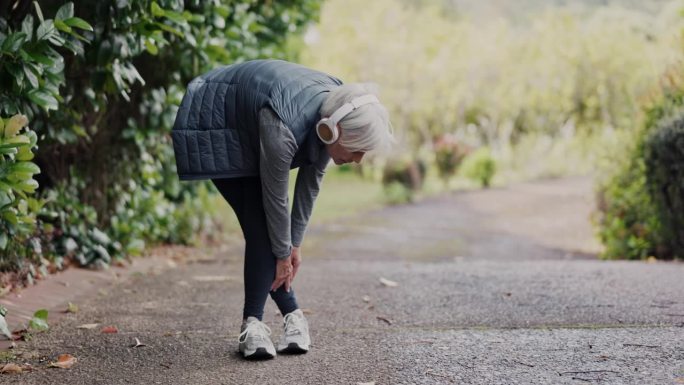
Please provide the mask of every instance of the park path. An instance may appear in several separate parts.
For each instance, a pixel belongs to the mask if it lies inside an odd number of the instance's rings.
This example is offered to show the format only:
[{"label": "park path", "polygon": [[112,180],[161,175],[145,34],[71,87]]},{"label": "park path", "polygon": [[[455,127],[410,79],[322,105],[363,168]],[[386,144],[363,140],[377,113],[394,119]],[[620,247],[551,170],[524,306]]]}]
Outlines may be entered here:
[{"label": "park path", "polygon": [[[588,218],[592,205],[591,181],[581,177],[520,184],[486,191],[452,193],[405,206],[390,207],[309,229],[305,243],[303,266],[293,286],[312,328],[312,349],[306,356],[279,356],[271,361],[245,362],[238,356],[236,343],[243,297],[240,244],[191,252],[172,268],[140,274],[80,304],[81,312],[66,315],[59,324],[20,348],[36,371],[0,378],[6,384],[283,384],[587,384],[682,384],[684,375],[684,263],[596,260],[597,247]],[[47,369],[44,361],[68,352],[80,360],[70,370]],[[272,327],[274,341],[280,336],[282,319],[269,299],[264,320]],[[78,325],[95,322],[119,327],[119,334],[102,334],[97,330],[77,330]],[[380,284],[380,276],[398,283],[395,288]],[[133,348],[135,337],[147,346]]]}]

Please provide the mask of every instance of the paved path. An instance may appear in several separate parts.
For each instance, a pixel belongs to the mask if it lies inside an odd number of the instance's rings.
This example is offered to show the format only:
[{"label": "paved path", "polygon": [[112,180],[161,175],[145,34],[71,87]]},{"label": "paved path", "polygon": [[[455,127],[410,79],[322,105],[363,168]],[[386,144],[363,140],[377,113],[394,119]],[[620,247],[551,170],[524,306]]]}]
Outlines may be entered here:
[{"label": "paved path", "polygon": [[[525,184],[482,192],[455,193],[408,206],[392,207],[310,230],[304,248],[304,264],[293,286],[311,324],[313,346],[307,355],[278,357],[272,361],[246,362],[236,353],[242,301],[241,256],[235,246],[193,254],[174,269],[138,276],[81,304],[81,312],[65,316],[50,332],[40,335],[22,348],[38,370],[20,375],[0,377],[7,384],[351,384],[374,381],[378,384],[684,384],[684,263],[599,261],[594,255],[597,249],[588,221],[592,192],[588,179],[573,178]],[[80,360],[71,370],[47,369],[40,358],[54,360],[59,353],[71,353]],[[269,299],[264,320],[272,327],[274,340],[280,336],[282,319]],[[78,330],[77,325],[94,322],[117,325],[119,334],[100,334],[98,330]],[[380,285],[379,276],[398,282],[397,288]],[[130,348],[136,337],[148,346]]]}]

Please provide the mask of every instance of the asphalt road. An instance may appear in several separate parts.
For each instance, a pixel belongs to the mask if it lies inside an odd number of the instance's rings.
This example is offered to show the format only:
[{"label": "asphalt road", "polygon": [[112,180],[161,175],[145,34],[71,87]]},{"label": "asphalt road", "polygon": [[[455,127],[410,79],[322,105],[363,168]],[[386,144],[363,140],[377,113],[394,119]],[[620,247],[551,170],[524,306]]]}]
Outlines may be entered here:
[{"label": "asphalt road", "polygon": [[[392,207],[310,229],[303,248],[304,262],[293,287],[311,325],[312,348],[308,354],[258,362],[243,361],[236,350],[243,298],[241,245],[229,245],[216,249],[196,250],[172,268],[137,275],[105,292],[95,293],[81,304],[79,313],[65,315],[59,324],[19,348],[19,362],[32,362],[35,370],[17,375],[0,375],[2,384],[355,384],[360,383],[399,384],[684,384],[684,264],[596,260],[597,247],[588,218],[592,205],[591,181],[581,177],[516,185],[505,189],[451,194],[408,206]],[[282,319],[269,299],[264,320],[272,327],[275,342],[282,332]],[[46,363],[64,352],[79,358],[71,369],[48,369]],[[117,325],[117,335],[76,328],[80,324]],[[380,276],[398,283],[394,288],[380,284]],[[134,348],[135,337],[147,346]]]}]

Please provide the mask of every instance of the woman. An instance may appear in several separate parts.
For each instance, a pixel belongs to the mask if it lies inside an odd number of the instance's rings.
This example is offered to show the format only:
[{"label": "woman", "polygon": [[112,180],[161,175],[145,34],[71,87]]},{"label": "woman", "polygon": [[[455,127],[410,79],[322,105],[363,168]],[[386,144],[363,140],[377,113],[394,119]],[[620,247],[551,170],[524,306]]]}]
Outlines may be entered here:
[{"label": "woman", "polygon": [[[306,353],[310,344],[307,321],[297,303],[292,285],[301,263],[300,247],[325,169],[331,158],[338,165],[351,162],[360,162],[366,152],[387,146],[392,140],[387,111],[364,84],[343,85],[339,79],[294,63],[278,60],[255,60],[216,69],[198,77],[190,83],[177,115],[172,134],[178,172],[182,180],[210,179],[235,212],[245,237],[244,289],[245,299],[238,348],[245,358],[274,358],[277,352],[269,337],[271,330],[262,320],[265,303],[269,293],[284,316],[284,332],[278,346],[278,352]],[[290,216],[288,201],[289,170],[299,168],[296,180],[293,207]]]}]

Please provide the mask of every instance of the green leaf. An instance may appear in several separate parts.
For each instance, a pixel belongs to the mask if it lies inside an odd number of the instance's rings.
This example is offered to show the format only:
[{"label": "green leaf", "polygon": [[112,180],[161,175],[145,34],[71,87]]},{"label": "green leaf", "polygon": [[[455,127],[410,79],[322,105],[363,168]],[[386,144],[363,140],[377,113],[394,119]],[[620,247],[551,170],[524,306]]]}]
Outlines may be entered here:
[{"label": "green leaf", "polygon": [[38,3],[38,1],[34,1],[33,3],[35,7],[38,18],[41,23],[44,22],[44,18],[42,12],[42,11]]},{"label": "green leaf", "polygon": [[26,76],[26,77],[33,88],[38,88],[39,86],[38,78],[28,66],[24,66],[23,69]]},{"label": "green leaf", "polygon": [[48,39],[49,42],[56,46],[60,47],[64,45],[66,41],[63,37],[57,34],[52,34]]},{"label": "green leaf", "polygon": [[152,55],[157,55],[158,53],[158,49],[156,45],[150,39],[146,39],[145,42],[146,50]]},{"label": "green leaf", "polygon": [[[3,191],[8,194],[12,192],[12,187],[7,184],[1,181],[0,182],[0,191]],[[8,211],[4,212],[7,213]]]},{"label": "green leaf", "polygon": [[93,31],[93,28],[89,23],[82,19],[77,17],[71,17],[71,18],[64,20],[65,24],[66,24],[71,27],[80,29],[82,30]]},{"label": "green leaf", "polygon": [[[15,212],[13,211],[7,210],[2,213],[2,216],[4,220],[15,226],[17,226],[19,222]],[[4,183],[0,182],[0,189]],[[7,187],[11,189],[9,186]]]},{"label": "green leaf", "polygon": [[0,233],[0,250],[5,250],[7,246],[8,242],[8,237],[6,233],[4,232],[2,233]]},{"label": "green leaf", "polygon": [[71,27],[64,23],[63,21],[59,20],[55,20],[54,23],[55,27],[59,30],[67,33],[71,33],[72,31]]},{"label": "green leaf", "polygon": [[167,32],[169,32],[179,37],[184,37],[184,34],[182,33],[178,30],[168,25],[161,23],[155,23],[156,26],[163,30]]},{"label": "green leaf", "polygon": [[4,41],[1,47],[2,51],[9,53],[13,53],[18,51],[21,46],[26,40],[27,34],[23,32],[15,32],[17,33],[10,34]]},{"label": "green leaf", "polygon": [[73,17],[74,15],[74,6],[72,2],[69,2],[60,7],[55,17],[56,20],[65,20]]},{"label": "green leaf", "polygon": [[157,4],[158,3],[153,1],[151,5],[151,11],[154,17],[161,17],[165,16],[165,11]]},{"label": "green leaf", "polygon": [[24,75],[23,68],[24,67],[19,64],[12,63],[8,63],[5,67],[12,76],[14,76],[16,83],[19,87],[23,86]]},{"label": "green leaf", "polygon": [[33,39],[34,23],[34,19],[32,15],[27,15],[22,23],[21,30],[25,33],[27,37],[27,41],[31,41]]},{"label": "green leaf", "polygon": [[6,138],[0,146],[0,148],[13,148],[25,146],[31,143],[31,139],[28,136],[24,135],[17,135],[15,136],[10,138]]},{"label": "green leaf", "polygon": [[173,11],[166,10],[164,13],[166,18],[176,23],[180,24],[187,23],[186,19],[179,13]]},{"label": "green leaf", "polygon": [[19,148],[15,157],[16,160],[21,161],[29,161],[33,159],[35,155],[34,154],[29,146],[24,146]]},{"label": "green leaf", "polygon": [[17,173],[23,173],[38,174],[40,173],[40,169],[35,163],[29,162],[19,162],[12,164],[9,168],[10,172]]},{"label": "green leaf", "polygon": [[40,309],[34,313],[33,317],[29,323],[29,328],[39,331],[44,331],[49,329],[49,326],[47,322],[48,318],[48,311],[45,309]]},{"label": "green leaf", "polygon": [[41,53],[27,52],[27,54],[31,60],[49,67],[50,66],[54,65],[54,63],[55,63],[53,59]]},{"label": "green leaf", "polygon": [[46,110],[58,110],[58,102],[56,98],[52,95],[44,91],[40,90],[32,90],[28,95],[30,100]]},{"label": "green leaf", "polygon": [[39,185],[37,181],[33,179],[29,179],[29,180],[23,182],[16,185],[17,188],[22,191],[29,193],[34,193],[39,186]]},{"label": "green leaf", "polygon": [[0,138],[3,138],[4,136],[4,132],[5,124],[4,119],[0,118]]},{"label": "green leaf", "polygon": [[55,29],[54,22],[48,19],[41,23],[37,30],[36,39],[39,41],[47,40],[51,38],[55,33]]}]

